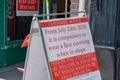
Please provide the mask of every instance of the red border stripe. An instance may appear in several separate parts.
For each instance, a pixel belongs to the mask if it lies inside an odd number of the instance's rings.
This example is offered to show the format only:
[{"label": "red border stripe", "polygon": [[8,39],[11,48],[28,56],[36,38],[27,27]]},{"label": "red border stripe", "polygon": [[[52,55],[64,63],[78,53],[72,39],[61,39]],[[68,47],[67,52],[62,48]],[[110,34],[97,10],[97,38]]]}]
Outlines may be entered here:
[{"label": "red border stripe", "polygon": [[88,18],[78,18],[74,19],[68,19],[64,20],[66,19],[62,20],[53,20],[55,21],[51,20],[53,21],[48,21],[40,22],[41,27],[44,28],[49,27],[60,26],[64,25],[73,24],[81,23],[88,22]]}]

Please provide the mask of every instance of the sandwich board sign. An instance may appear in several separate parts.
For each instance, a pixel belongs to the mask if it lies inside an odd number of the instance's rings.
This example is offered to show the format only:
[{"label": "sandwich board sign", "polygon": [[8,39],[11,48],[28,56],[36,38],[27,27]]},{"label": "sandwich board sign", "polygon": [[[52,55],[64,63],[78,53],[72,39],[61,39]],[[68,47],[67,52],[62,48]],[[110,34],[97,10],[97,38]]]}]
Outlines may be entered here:
[{"label": "sandwich board sign", "polygon": [[37,14],[39,11],[39,0],[16,0],[16,12],[17,16],[33,16],[33,14]]},{"label": "sandwich board sign", "polygon": [[[95,51],[89,27],[88,20],[86,17],[81,18],[77,17],[73,17],[75,18],[56,19],[50,20],[36,21],[36,23],[38,26],[37,21],[39,24],[39,33],[38,31],[39,34],[30,35],[31,37],[31,41],[30,39],[29,48],[30,47],[28,51],[26,66],[27,66],[24,74],[24,79],[22,80],[28,80],[32,79],[37,80],[78,80],[101,80],[101,77]],[[43,76],[41,77],[43,74],[42,70],[45,69],[44,72],[44,78]],[[33,77],[30,76],[35,75],[36,75],[37,78]],[[32,23],[35,28],[37,26],[34,24]],[[34,50],[38,48],[38,52]],[[30,74],[32,75],[27,76],[25,75]],[[35,67],[34,63],[35,64],[38,63]],[[26,77],[32,77],[30,78],[26,79],[28,78]],[[34,32],[33,30],[30,31]],[[32,39],[33,37],[34,39],[34,40]],[[34,44],[32,45],[30,45],[30,44]],[[28,67],[29,69],[29,70],[27,69]],[[33,69],[34,71],[34,72],[32,71]],[[30,57],[33,56],[35,57]],[[29,68],[31,67],[32,69]],[[35,37],[36,35],[36,39]]]}]

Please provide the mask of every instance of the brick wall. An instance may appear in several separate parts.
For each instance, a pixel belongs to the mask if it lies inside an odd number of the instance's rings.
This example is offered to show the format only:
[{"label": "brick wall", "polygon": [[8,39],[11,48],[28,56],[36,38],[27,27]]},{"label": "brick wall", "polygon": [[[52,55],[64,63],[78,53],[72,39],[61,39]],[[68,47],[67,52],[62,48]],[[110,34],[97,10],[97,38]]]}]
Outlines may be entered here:
[{"label": "brick wall", "polygon": [[[70,0],[71,2],[70,8],[70,12],[78,12],[79,8],[79,1],[81,0]],[[89,7],[90,9],[90,4],[91,0],[86,0],[86,2],[85,9],[88,16],[89,16],[89,9],[90,11]],[[78,13],[74,14],[69,15],[72,17],[75,16],[78,16]]]},{"label": "brick wall", "polygon": [[[79,8],[78,9],[79,5],[79,0],[70,0],[71,2],[70,8],[70,12],[78,12]],[[69,15],[72,17],[75,16],[78,16],[78,13],[74,14]]]}]

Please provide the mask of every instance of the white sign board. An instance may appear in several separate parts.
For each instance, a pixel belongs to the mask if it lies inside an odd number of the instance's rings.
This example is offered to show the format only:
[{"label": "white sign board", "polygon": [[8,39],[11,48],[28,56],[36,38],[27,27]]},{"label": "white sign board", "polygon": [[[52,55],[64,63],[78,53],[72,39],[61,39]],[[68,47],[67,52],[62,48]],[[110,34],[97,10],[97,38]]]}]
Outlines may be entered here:
[{"label": "white sign board", "polygon": [[16,0],[16,15],[19,16],[33,16],[33,14],[35,14],[39,12],[39,0]]},{"label": "white sign board", "polygon": [[40,34],[41,32],[39,28],[39,25],[37,20],[32,20],[30,35],[29,46],[28,46],[26,59],[25,66],[25,71],[23,77],[23,79],[21,80],[50,80],[49,77],[49,75],[47,74],[49,74],[47,70],[48,68],[47,69],[47,64],[44,50],[42,38]]},{"label": "white sign board", "polygon": [[45,46],[46,48],[47,56],[49,64],[48,64],[51,71],[50,71],[52,79],[53,80],[101,80],[100,72],[99,70],[98,63],[96,57],[96,53],[94,49],[93,43],[90,30],[89,27],[88,20],[85,16],[85,18],[70,18],[66,19],[52,20],[40,21],[40,26],[41,26],[44,39]]}]

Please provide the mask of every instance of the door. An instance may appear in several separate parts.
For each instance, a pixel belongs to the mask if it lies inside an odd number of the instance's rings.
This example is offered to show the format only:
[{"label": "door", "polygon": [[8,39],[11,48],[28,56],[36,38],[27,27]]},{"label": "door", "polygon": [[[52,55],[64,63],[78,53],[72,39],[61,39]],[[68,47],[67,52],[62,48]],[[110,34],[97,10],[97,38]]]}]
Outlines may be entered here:
[{"label": "door", "polygon": [[115,38],[116,30],[116,24],[117,8],[117,1],[119,0],[93,0],[91,1],[90,14],[91,12],[90,17],[90,25],[93,37],[93,38],[95,45],[108,46],[112,46],[114,47],[116,45],[115,40],[116,36]]},{"label": "door", "polygon": [[118,1],[120,0],[91,0],[90,15],[90,26],[93,38],[94,43],[95,45],[97,56],[100,66],[101,75],[103,80],[116,80],[116,53],[117,41],[116,37],[117,38],[116,34],[117,28],[117,11]]}]

